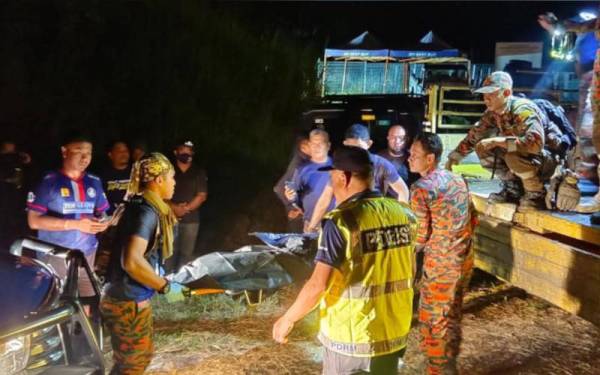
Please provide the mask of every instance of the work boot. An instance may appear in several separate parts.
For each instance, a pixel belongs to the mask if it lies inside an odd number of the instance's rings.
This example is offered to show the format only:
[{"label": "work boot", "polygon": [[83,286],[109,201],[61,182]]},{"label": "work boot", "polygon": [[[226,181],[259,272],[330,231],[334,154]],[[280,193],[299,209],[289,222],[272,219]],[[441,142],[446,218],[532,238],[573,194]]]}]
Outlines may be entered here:
[{"label": "work boot", "polygon": [[537,210],[542,210],[546,208],[545,201],[545,197],[546,193],[543,191],[527,191],[524,195],[520,200],[518,210],[519,212],[523,212]]},{"label": "work boot", "polygon": [[502,191],[495,193],[491,193],[488,197],[488,203],[518,203],[520,198],[523,194],[523,189],[520,180],[507,180],[501,182],[502,186]]}]

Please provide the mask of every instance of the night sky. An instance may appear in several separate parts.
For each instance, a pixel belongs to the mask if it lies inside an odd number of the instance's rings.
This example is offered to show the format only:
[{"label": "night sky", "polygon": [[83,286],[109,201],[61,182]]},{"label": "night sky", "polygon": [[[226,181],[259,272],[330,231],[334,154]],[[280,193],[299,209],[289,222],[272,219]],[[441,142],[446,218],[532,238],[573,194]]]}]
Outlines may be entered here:
[{"label": "night sky", "polygon": [[314,2],[270,1],[250,2],[220,2],[220,6],[241,12],[251,23],[273,22],[273,20],[303,31],[305,37],[331,46],[343,44],[367,29],[392,48],[405,46],[416,41],[430,30],[450,44],[466,53],[476,62],[493,62],[495,42],[500,41],[508,42],[549,40],[547,34],[537,23],[537,15],[551,10],[561,19],[575,16],[582,8],[595,9],[599,2],[565,2],[501,1],[482,2],[478,1],[437,2],[431,1],[408,2],[402,1],[376,2],[365,1],[357,2],[337,1],[333,2],[313,1]]}]

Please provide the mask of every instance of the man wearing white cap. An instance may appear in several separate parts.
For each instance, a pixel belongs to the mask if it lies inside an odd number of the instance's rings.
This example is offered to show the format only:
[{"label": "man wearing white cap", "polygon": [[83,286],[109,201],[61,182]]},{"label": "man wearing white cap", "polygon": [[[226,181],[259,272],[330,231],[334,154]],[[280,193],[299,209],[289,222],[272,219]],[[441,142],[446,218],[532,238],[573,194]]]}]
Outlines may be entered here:
[{"label": "man wearing white cap", "polygon": [[453,151],[448,155],[447,169],[460,162],[466,155],[475,150],[483,167],[492,171],[502,180],[503,189],[499,192],[490,194],[489,201],[518,203],[520,211],[545,208],[545,197],[544,180],[549,178],[557,164],[548,150],[544,149],[545,144],[553,140],[545,138],[544,126],[545,116],[531,100],[512,96],[513,80],[507,72],[496,71],[486,78],[481,88],[475,91],[482,94],[487,108],[482,117]]},{"label": "man wearing white cap", "polygon": [[194,144],[189,140],[180,140],[174,150],[175,161],[175,180],[177,183],[173,196],[169,203],[178,220],[177,234],[174,241],[174,249],[173,256],[166,262],[165,267],[168,271],[173,271],[178,269],[189,261],[193,259],[200,223],[199,208],[207,200],[207,179],[206,172],[201,168],[192,163],[194,154]]}]

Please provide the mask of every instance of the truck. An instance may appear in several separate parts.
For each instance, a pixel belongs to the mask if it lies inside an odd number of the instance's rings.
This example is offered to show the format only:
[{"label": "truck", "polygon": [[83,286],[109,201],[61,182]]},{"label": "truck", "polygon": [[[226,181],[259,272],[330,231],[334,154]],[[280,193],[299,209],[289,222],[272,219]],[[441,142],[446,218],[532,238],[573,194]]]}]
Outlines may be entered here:
[{"label": "truck", "polygon": [[[386,147],[385,136],[388,126],[398,123],[405,125],[410,136],[424,130],[440,134],[446,150],[441,162],[483,114],[485,107],[481,97],[473,95],[472,89],[480,86],[483,80],[493,69],[492,65],[473,64],[464,56],[438,42],[435,48],[406,50],[390,50],[378,45],[374,39],[363,33],[345,46],[326,51],[319,65],[322,99],[321,104],[304,113],[304,127],[319,127],[330,131],[333,144],[338,144],[346,127],[357,121],[370,127],[375,147]],[[591,224],[589,215],[551,211],[517,212],[515,204],[489,204],[486,199],[490,192],[499,190],[499,183],[480,167],[477,156],[473,153],[453,171],[465,175],[469,182],[472,201],[479,217],[474,239],[476,267],[548,301],[600,326],[600,296],[595,290],[600,281],[600,226]],[[515,82],[514,92],[533,98],[544,98],[562,106],[573,120],[578,100],[577,84],[569,73],[534,70],[524,64],[514,63],[508,67]],[[428,40],[436,40],[435,36],[429,36]]]}]

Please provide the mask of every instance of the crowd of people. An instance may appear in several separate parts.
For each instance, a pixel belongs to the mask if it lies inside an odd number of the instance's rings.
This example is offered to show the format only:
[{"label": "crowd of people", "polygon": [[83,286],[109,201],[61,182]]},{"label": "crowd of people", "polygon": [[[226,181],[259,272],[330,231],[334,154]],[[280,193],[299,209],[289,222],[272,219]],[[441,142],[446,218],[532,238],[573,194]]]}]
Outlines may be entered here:
[{"label": "crowd of people", "polygon": [[[323,367],[325,374],[394,373],[405,350],[412,314],[413,287],[419,291],[418,319],[420,324],[421,348],[427,359],[427,374],[457,374],[456,360],[461,342],[461,311],[463,295],[468,285],[473,265],[472,239],[476,220],[470,202],[468,186],[464,179],[450,171],[468,154],[475,150],[482,166],[501,180],[501,191],[489,194],[488,203],[514,203],[520,211],[552,209],[572,210],[579,204],[580,194],[575,173],[568,170],[569,139],[564,133],[566,124],[555,124],[543,104],[513,94],[513,80],[507,72],[492,72],[475,92],[483,95],[486,110],[478,122],[449,154],[444,169],[439,166],[442,153],[442,140],[433,133],[419,133],[412,142],[406,135],[406,128],[399,123],[388,129],[388,148],[380,153],[384,158],[367,152],[371,144],[368,127],[356,123],[347,129],[343,143],[336,148],[331,159],[325,156],[329,146],[327,133],[321,129],[312,130],[308,138],[308,144],[316,142],[321,145],[318,159],[313,158],[311,146],[303,149],[301,162],[289,168],[284,178],[290,180],[280,194],[282,200],[296,211],[294,218],[304,215],[304,232],[320,230],[314,272],[291,306],[273,327],[273,339],[284,344],[295,323],[319,305],[320,331],[318,337],[324,348]],[[423,254],[422,276],[417,278],[416,254]],[[408,171],[419,176],[412,180]]]},{"label": "crowd of people", "polygon": [[[146,152],[144,142],[129,144],[122,140],[111,141],[106,151],[107,166],[96,175],[88,171],[92,158],[93,142],[81,133],[71,132],[61,141],[60,152],[62,161],[60,167],[42,175],[38,182],[33,182],[32,158],[26,153],[18,150],[14,141],[5,141],[0,148],[0,186],[2,190],[2,246],[7,249],[15,238],[34,233],[41,240],[67,248],[81,250],[90,265],[94,265],[99,242],[109,227],[114,227],[116,240],[110,253],[100,309],[112,337],[115,364],[112,374],[138,374],[143,372],[150,360],[152,352],[152,324],[150,299],[156,291],[167,293],[170,284],[156,271],[162,263],[166,272],[173,271],[193,259],[199,230],[199,208],[207,200],[207,179],[205,171],[193,162],[194,144],[188,140],[183,140],[174,147],[172,162],[162,154]],[[79,273],[79,295],[85,297],[95,295],[92,282],[82,268]],[[86,306],[86,311],[89,315],[91,310]]]},{"label": "crowd of people", "polygon": [[294,324],[320,304],[320,340],[324,347],[323,366],[324,374],[396,373],[400,359],[404,354],[413,311],[413,290],[417,266],[417,253],[424,254],[423,277],[418,286],[420,293],[419,321],[422,325],[422,348],[428,356],[428,371],[432,374],[450,373],[455,370],[461,335],[460,326],[462,297],[469,280],[473,262],[471,240],[473,224],[467,185],[461,177],[439,167],[442,151],[442,140],[433,133],[421,133],[411,142],[403,125],[392,125],[388,131],[388,148],[376,155],[367,151],[372,144],[368,127],[356,123],[347,129],[343,143],[328,158],[329,138],[325,129],[313,129],[306,140],[300,139],[298,145],[300,155],[275,187],[283,202],[298,213],[291,218],[304,215],[304,232],[320,231],[314,271],[291,307],[273,326],[273,338],[284,344]]},{"label": "crowd of people", "polygon": [[[473,233],[476,220],[471,207],[467,182],[451,171],[468,153],[476,152],[482,165],[502,181],[501,191],[489,195],[489,203],[512,202],[522,211],[547,209],[572,210],[581,204],[576,172],[567,170],[563,131],[535,101],[513,95],[513,80],[507,72],[493,72],[476,92],[482,94],[487,111],[449,154],[445,166],[440,166],[443,148],[440,136],[422,131],[411,140],[403,123],[388,128],[387,148],[376,154],[369,151],[373,143],[367,126],[355,123],[347,128],[343,142],[332,150],[327,129],[317,128],[297,139],[295,156],[274,189],[286,209],[290,232],[319,233],[314,271],[289,309],[274,323],[272,335],[277,342],[285,343],[295,324],[319,305],[320,331],[318,337],[324,348],[323,367],[324,374],[395,373],[405,350],[412,321],[414,289],[419,291],[418,321],[429,374],[456,374],[460,343],[462,301],[473,267]],[[92,156],[92,142],[84,136],[73,133],[61,143],[62,166],[48,173],[34,186],[24,177],[32,158],[9,141],[0,145],[2,209],[18,212],[11,205],[26,199],[26,222],[41,240],[82,251],[90,264],[94,264],[99,234],[115,226],[117,239],[110,257],[100,307],[112,339],[115,374],[140,374],[146,369],[153,355],[151,298],[156,293],[169,293],[172,284],[159,271],[161,264],[168,271],[174,271],[193,258],[199,227],[199,209],[208,197],[206,171],[193,163],[194,143],[185,139],[174,146],[172,160],[159,153],[147,153],[142,142],[130,145],[120,139],[111,143],[107,150],[108,166],[97,175],[87,172]],[[597,120],[599,63],[597,57],[592,74],[583,73],[595,94],[589,98]],[[79,286],[82,297],[93,293],[90,281],[82,271]],[[573,30],[586,31],[593,26],[589,23],[569,25]],[[539,23],[550,31],[552,25],[542,16]],[[580,121],[586,104],[580,105]],[[418,268],[417,255],[424,257]]]}]

